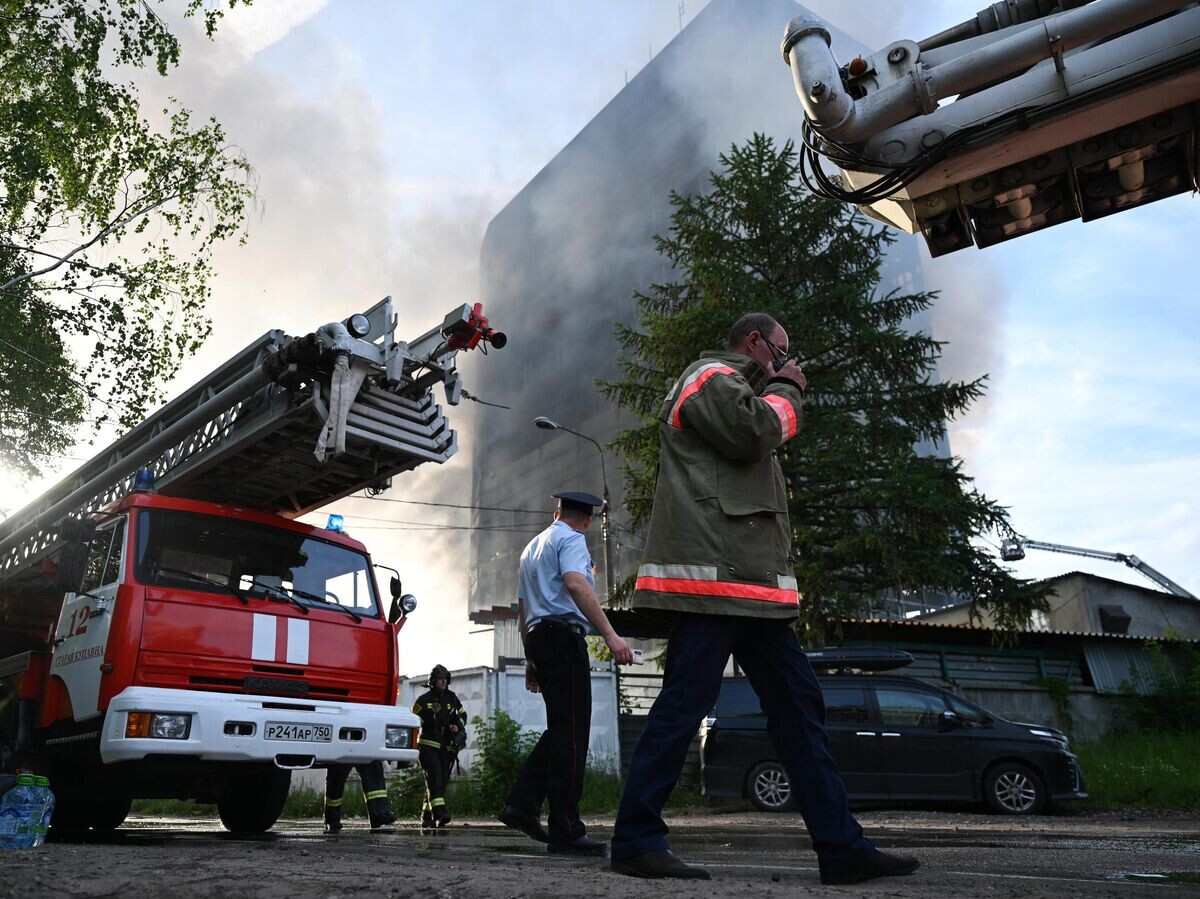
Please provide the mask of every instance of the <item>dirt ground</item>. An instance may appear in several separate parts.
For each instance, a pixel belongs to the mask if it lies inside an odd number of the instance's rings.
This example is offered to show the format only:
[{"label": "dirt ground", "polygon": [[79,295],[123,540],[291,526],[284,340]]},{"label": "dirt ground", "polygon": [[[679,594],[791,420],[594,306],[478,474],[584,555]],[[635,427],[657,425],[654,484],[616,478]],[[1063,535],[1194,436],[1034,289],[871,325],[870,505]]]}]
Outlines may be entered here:
[{"label": "dirt ground", "polygon": [[[338,837],[325,836],[316,820],[282,821],[268,834],[252,840],[230,838],[215,819],[132,819],[116,832],[87,840],[49,843],[38,850],[0,853],[0,897],[70,896],[91,899],[120,896],[221,897],[333,897],[358,895],[444,897],[681,896],[812,896],[995,897],[1200,895],[1200,815],[1180,813],[1095,814],[1018,820],[955,812],[867,811],[858,814],[869,835],[881,846],[915,853],[923,863],[917,874],[851,887],[821,887],[801,819],[792,814],[691,814],[672,818],[670,839],[677,855],[711,869],[712,882],[643,881],[610,874],[603,860],[548,856],[542,847],[491,821],[455,822],[444,835],[428,836],[411,824],[377,836],[353,819]],[[611,833],[611,818],[589,821],[591,835],[605,839]]]}]

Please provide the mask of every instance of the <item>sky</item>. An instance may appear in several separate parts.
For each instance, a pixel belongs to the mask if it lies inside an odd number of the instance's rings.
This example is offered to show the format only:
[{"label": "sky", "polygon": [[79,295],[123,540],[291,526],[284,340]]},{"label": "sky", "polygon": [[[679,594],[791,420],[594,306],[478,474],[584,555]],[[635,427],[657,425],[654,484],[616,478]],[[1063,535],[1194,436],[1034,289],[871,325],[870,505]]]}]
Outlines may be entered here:
[{"label": "sky", "polygon": [[[447,2],[436,0],[256,0],[252,7],[231,9],[211,45],[185,26],[183,64],[167,79],[141,78],[148,102],[172,95],[199,113],[215,115],[257,170],[258,200],[245,245],[216,252],[212,339],[179,373],[170,390],[178,392],[270,327],[298,334],[368,307],[385,294],[395,296],[403,333],[423,332],[451,308],[479,298],[478,251],[487,222],[705,5],[697,0]],[[934,314],[935,336],[955,335],[941,366],[943,377],[989,376],[987,397],[950,428],[951,448],[980,489],[1011,509],[1015,529],[1033,539],[1137,555],[1192,591],[1200,594],[1200,305],[1196,304],[1194,242],[1200,200],[1184,195],[1089,224],[1070,223],[980,252],[970,249],[930,262],[925,271],[944,291]],[[491,634],[466,620],[466,532],[409,529],[468,525],[468,512],[363,499],[337,502],[352,534],[368,544],[376,561],[397,567],[421,604],[400,637],[402,673],[426,671],[437,661],[456,669],[491,662]],[[983,0],[897,4],[889,0],[813,0],[808,7],[873,48],[900,38],[919,39],[974,15]],[[463,451],[445,466],[426,466],[396,482],[389,499],[470,503],[469,433],[463,432]],[[1013,570],[1029,578],[1080,570],[1143,585],[1150,583],[1120,564],[1033,552]],[[5,506],[14,510],[57,478],[18,487],[0,473]],[[71,451],[88,458],[101,444]],[[466,386],[486,398],[486,382]]]}]

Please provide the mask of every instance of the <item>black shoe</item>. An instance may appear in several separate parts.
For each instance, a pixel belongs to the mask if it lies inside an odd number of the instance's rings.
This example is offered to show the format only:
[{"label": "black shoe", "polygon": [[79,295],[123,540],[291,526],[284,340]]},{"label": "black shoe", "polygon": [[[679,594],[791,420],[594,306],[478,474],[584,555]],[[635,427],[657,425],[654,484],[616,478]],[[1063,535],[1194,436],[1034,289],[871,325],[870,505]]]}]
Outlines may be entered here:
[{"label": "black shoe", "polygon": [[373,832],[391,832],[393,828],[391,827],[397,820],[396,816],[389,813],[370,823],[370,830]]},{"label": "black shoe", "polygon": [[548,842],[547,851],[551,853],[557,853],[593,856],[603,856],[607,854],[608,846],[606,842],[595,840],[588,836],[584,835],[573,841],[564,843]]},{"label": "black shoe", "polygon": [[505,806],[498,816],[499,821],[509,827],[518,830],[534,840],[544,843],[550,843],[549,835],[542,825],[538,817],[523,814],[511,806]]},{"label": "black shoe", "polygon": [[441,814],[435,814],[434,819],[434,826],[438,828],[445,828],[451,821],[451,816],[447,813],[443,813]]},{"label": "black shoe", "polygon": [[615,873],[644,878],[655,878],[697,879],[710,880],[710,874],[706,869],[684,863],[669,850],[658,850],[621,860],[613,859],[610,863],[610,870]]},{"label": "black shoe", "polygon": [[327,821],[325,824],[325,834],[338,834],[342,829],[342,824],[339,822]]},{"label": "black shoe", "polygon": [[875,849],[871,854],[851,863],[848,867],[828,870],[822,866],[820,880],[822,884],[840,885],[851,884],[880,877],[912,874],[919,866],[919,861],[914,856],[903,854],[892,854]]}]

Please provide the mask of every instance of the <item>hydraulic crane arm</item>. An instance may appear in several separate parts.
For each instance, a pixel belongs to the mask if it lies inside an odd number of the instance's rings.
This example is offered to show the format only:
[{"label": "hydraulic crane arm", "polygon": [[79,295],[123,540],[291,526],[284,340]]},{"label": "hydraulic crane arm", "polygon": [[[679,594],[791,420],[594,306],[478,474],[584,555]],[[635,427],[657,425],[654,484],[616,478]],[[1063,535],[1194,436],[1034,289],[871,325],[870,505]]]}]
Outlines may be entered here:
[{"label": "hydraulic crane arm", "polygon": [[1026,549],[1035,549],[1123,563],[1144,575],[1174,595],[1194,600],[1199,599],[1188,591],[1134,555],[1082,548],[1020,538],[1005,540],[1001,546],[1001,558],[1006,561],[1016,561],[1024,558]]},{"label": "hydraulic crane arm", "polygon": [[[922,41],[898,40],[873,54],[840,64],[832,52],[830,32],[820,20],[804,15],[790,22],[781,48],[804,109],[802,175],[814,193],[859,205],[867,215],[910,233],[922,232],[933,257],[975,244],[981,248],[1074,218],[1087,221],[1196,188],[1199,176],[1196,103],[1200,98],[1200,7],[1189,0],[1001,0],[971,19]],[[840,170],[840,179],[824,171],[828,162]]]}]

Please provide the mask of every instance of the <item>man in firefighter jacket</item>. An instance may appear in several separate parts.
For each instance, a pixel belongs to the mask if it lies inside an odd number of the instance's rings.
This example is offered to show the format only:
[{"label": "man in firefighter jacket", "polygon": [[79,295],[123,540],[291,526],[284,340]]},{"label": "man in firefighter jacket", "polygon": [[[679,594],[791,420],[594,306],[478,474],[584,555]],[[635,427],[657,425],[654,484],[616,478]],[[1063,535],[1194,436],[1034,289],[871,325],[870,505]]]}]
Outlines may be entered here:
[{"label": "man in firefighter jacket", "polygon": [[632,757],[611,842],[611,870],[633,876],[708,879],[708,871],[679,861],[669,850],[661,810],[679,776],[690,743],[700,723],[716,704],[726,663],[732,653],[759,696],[776,753],[785,768],[817,853],[822,883],[844,883],[915,870],[917,859],[883,853],[874,847],[848,809],[846,789],[828,750],[822,692],[792,628],[799,613],[786,485],[775,451],[798,433],[806,378],[797,364],[787,358],[789,335],[769,315],[757,312],[740,318],[729,333],[726,352],[707,353],[683,372],[666,397],[659,415],[660,460],[649,532],[632,602],[632,608],[670,620],[663,684]]},{"label": "man in firefighter jacket", "polygon": [[358,771],[362,789],[365,795],[370,826],[373,831],[385,829],[395,822],[396,816],[390,811],[382,761],[376,761],[355,766],[344,764],[333,764],[328,767],[327,773],[324,814],[326,833],[336,834],[342,829],[341,816],[345,785],[352,767]]},{"label": "man in firefighter jacket", "polygon": [[466,745],[466,713],[455,693],[448,689],[451,678],[450,671],[440,664],[432,669],[427,685],[431,688],[415,701],[411,711],[421,718],[421,730],[418,742],[419,762],[425,774],[427,790],[422,819],[423,827],[443,827],[451,820],[446,804],[445,792],[458,751]]}]

